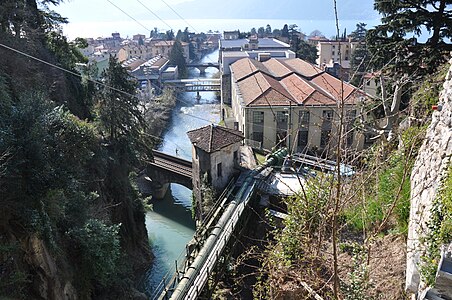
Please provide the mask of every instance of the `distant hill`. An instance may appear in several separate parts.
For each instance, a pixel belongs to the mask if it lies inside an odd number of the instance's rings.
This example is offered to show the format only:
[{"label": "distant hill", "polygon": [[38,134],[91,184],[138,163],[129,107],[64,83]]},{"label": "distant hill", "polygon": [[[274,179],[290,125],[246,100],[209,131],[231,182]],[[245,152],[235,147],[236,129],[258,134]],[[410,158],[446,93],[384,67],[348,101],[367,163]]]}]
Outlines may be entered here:
[{"label": "distant hill", "polygon": [[[194,0],[171,6],[186,19],[257,19],[287,19],[310,20],[329,20],[334,19],[334,14],[333,5],[331,0],[306,1],[294,0],[271,1],[253,0],[212,0],[208,1],[202,0]],[[339,20],[366,20],[378,18],[378,14],[373,9],[374,0],[346,0],[342,1],[338,1]],[[159,11],[159,15],[165,19],[175,18],[175,14],[168,9],[163,9]]]}]

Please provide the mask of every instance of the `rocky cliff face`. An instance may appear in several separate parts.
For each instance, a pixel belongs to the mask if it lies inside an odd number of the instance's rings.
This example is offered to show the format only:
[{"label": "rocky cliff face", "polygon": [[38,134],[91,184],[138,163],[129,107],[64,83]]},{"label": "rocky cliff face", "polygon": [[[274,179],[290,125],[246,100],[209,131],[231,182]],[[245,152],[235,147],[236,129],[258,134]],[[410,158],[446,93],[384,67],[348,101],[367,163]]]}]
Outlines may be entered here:
[{"label": "rocky cliff face", "polygon": [[[440,182],[447,172],[445,172],[451,161],[452,149],[452,66],[448,73],[438,104],[443,108],[433,113],[432,122],[429,127],[423,144],[420,150],[411,175],[411,199],[410,216],[407,246],[407,260],[406,287],[407,291],[415,293],[419,290],[421,280],[418,267],[422,250],[420,240],[425,236],[428,229],[426,224],[430,218],[432,204],[440,187]],[[450,62],[452,65],[452,58]]]},{"label": "rocky cliff face", "polygon": [[24,259],[33,274],[33,285],[34,291],[41,299],[50,299],[73,300],[77,299],[77,294],[71,282],[62,275],[62,266],[58,267],[55,259],[49,252],[44,242],[36,236],[34,235],[24,240],[22,247],[25,251],[25,255]]}]

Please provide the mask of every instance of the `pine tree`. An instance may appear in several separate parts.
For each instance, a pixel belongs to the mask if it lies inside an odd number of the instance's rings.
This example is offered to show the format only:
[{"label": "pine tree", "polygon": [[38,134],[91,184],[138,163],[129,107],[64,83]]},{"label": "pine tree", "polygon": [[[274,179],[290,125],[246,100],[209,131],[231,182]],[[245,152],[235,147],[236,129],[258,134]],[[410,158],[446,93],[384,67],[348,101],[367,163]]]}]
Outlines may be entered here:
[{"label": "pine tree", "polygon": [[[380,68],[389,62],[395,71],[405,73],[432,73],[436,68],[445,59],[444,54],[452,50],[452,45],[444,40],[452,37],[452,1],[448,0],[435,1],[431,0],[397,1],[375,0],[375,9],[383,15],[382,20],[382,24],[369,31],[367,37],[367,41],[370,51],[375,55]],[[429,37],[425,43],[418,42],[417,38],[428,33]]]},{"label": "pine tree", "polygon": [[108,69],[103,73],[103,80],[106,86],[99,92],[99,99],[97,107],[98,117],[101,125],[101,129],[109,143],[114,144],[124,139],[136,144],[140,137],[144,123],[139,107],[139,102],[138,98],[134,96],[136,88],[135,82],[117,60],[116,58],[110,56]]},{"label": "pine tree", "polygon": [[296,54],[297,57],[302,59],[313,64],[315,64],[318,57],[317,53],[317,49],[316,47],[311,45],[305,41],[304,40],[300,40],[298,44],[298,46]]},{"label": "pine tree", "polygon": [[169,63],[174,66],[178,66],[179,77],[184,78],[187,76],[187,72],[186,61],[183,53],[183,49],[181,43],[177,40],[176,40],[173,45],[170,52],[169,59]]},{"label": "pine tree", "polygon": [[281,31],[281,36],[284,37],[289,38],[289,31],[288,26],[286,23],[283,27],[283,29]]}]

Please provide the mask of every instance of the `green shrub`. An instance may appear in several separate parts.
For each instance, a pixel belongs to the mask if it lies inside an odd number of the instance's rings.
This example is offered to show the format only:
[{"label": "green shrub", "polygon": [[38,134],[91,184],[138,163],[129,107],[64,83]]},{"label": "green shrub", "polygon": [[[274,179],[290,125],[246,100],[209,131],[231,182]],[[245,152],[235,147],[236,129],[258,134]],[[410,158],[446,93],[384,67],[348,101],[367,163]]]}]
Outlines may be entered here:
[{"label": "green shrub", "polygon": [[452,242],[452,165],[449,166],[446,176],[442,182],[439,192],[432,205],[431,212],[431,217],[428,223],[427,222],[428,231],[427,235],[421,239],[421,243],[423,246],[423,252],[421,256],[421,262],[419,268],[421,276],[426,283],[430,286],[434,284],[438,265],[440,258],[440,251],[441,245]]},{"label": "green shrub", "polygon": [[120,225],[114,225],[108,226],[101,221],[96,219],[90,219],[82,228],[78,228],[74,230],[69,231],[68,235],[71,237],[77,247],[80,251],[81,266],[82,276],[88,281],[95,280],[102,285],[106,285],[110,278],[109,277],[115,274],[119,256],[120,256],[120,244],[118,232],[119,232]]}]

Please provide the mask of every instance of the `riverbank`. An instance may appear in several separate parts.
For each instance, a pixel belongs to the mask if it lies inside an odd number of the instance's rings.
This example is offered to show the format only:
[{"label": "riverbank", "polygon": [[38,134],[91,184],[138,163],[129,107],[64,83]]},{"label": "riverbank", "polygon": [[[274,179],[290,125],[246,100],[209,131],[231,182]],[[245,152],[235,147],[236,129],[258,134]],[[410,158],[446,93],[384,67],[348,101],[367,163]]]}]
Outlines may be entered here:
[{"label": "riverbank", "polygon": [[[185,245],[192,239],[195,228],[195,223],[191,215],[191,201],[192,191],[183,186],[176,184],[171,184],[168,192],[164,199],[160,200],[152,199],[150,203],[154,209],[146,213],[146,225],[148,233],[150,246],[154,255],[153,261],[141,282],[140,290],[144,291],[149,298],[158,297],[164,276],[173,276],[176,259],[179,263],[185,252]],[[152,122],[153,129],[151,135],[160,137],[156,142],[157,150],[189,160],[192,160],[192,146],[186,132],[212,123],[217,124],[220,120],[220,106],[219,101],[213,92],[201,92],[201,99],[196,100],[196,93],[190,92],[181,92],[173,97],[174,102],[158,104],[156,100],[156,109],[152,113]],[[202,59],[205,62],[217,60],[218,50]],[[197,69],[189,69],[189,78],[196,78],[201,77]],[[208,68],[203,76],[210,78],[217,70],[213,68]]]},{"label": "riverbank", "polygon": [[154,143],[154,147],[160,143],[162,135],[167,127],[170,121],[173,109],[176,105],[177,93],[174,91],[167,89],[165,89],[162,94],[154,99],[151,103],[147,105],[146,110],[144,115],[147,126],[147,132],[152,138],[157,140]]}]

